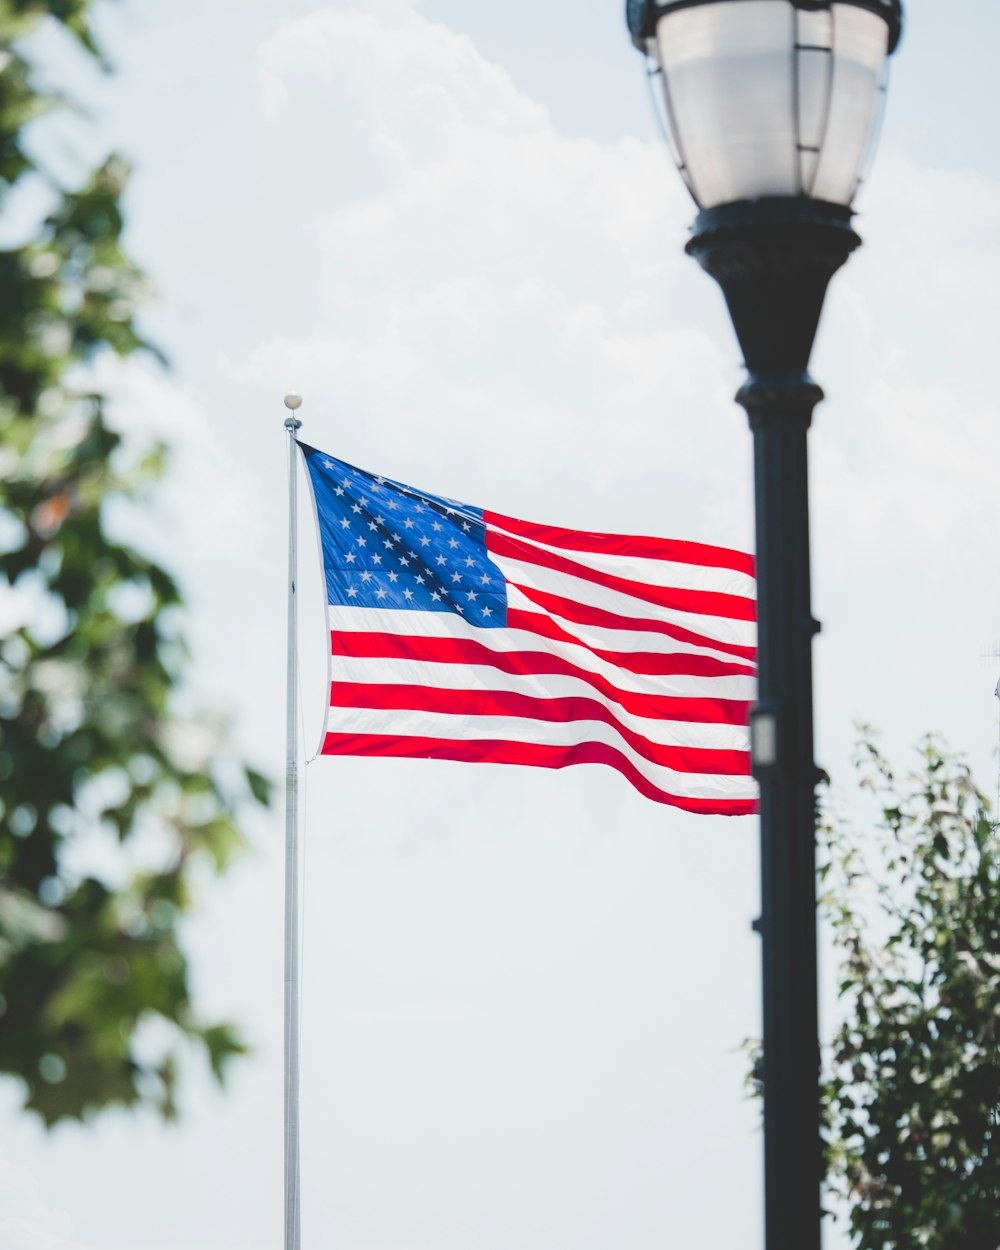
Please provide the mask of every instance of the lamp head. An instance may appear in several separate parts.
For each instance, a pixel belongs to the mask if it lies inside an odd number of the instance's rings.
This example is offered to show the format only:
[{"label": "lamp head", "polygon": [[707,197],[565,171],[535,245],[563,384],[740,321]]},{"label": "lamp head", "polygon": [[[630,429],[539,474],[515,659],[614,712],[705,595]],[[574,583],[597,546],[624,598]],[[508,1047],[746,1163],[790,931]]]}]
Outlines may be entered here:
[{"label": "lamp head", "polygon": [[902,0],[626,0],[626,18],[634,45],[651,59],[660,80],[674,162],[700,208],[763,197],[803,197],[849,206],[866,171],[882,111],[889,57],[899,42],[902,26]]}]

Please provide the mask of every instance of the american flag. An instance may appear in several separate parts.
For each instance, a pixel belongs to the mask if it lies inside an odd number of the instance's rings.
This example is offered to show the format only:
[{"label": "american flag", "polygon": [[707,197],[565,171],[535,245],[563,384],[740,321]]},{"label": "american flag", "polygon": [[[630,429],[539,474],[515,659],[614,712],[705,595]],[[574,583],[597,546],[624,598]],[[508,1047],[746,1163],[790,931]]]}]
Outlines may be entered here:
[{"label": "american flag", "polygon": [[694,812],[737,815],[755,811],[757,790],[750,776],[748,714],[755,691],[755,611],[753,561],[746,553],[690,542],[586,532],[521,521],[376,476],[301,443],[315,499],[327,591],[332,661],[329,704],[321,752],[332,755],[416,757],[558,767],[600,762],[619,770],[644,796]]}]

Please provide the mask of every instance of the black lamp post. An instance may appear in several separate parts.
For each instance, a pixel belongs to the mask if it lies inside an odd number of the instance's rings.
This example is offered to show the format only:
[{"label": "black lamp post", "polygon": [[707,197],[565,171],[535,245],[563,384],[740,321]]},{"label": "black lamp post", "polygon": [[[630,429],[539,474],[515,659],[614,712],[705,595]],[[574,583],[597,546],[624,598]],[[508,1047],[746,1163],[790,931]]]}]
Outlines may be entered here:
[{"label": "black lamp post", "polygon": [[819,1250],[822,1163],[819,1121],[814,787],[811,640],[818,628],[810,606],[807,470],[807,434],[813,408],[823,395],[807,369],[828,281],[861,241],[851,226],[852,204],[878,127],[889,57],[900,39],[902,0],[627,0],[629,32],[661,81],[673,159],[699,208],[687,250],[722,287],[750,376],[737,394],[753,430],[759,634],[759,699],[751,718],[753,768],[760,785],[762,901],[765,1185],[765,1250]]}]

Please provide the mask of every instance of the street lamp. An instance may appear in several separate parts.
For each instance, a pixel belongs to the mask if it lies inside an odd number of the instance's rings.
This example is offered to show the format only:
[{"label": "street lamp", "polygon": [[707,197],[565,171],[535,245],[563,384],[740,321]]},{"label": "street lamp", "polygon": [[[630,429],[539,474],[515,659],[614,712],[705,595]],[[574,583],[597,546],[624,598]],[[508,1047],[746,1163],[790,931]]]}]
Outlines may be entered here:
[{"label": "street lamp", "polygon": [[814,790],[818,775],[813,758],[811,639],[817,628],[810,606],[806,432],[822,392],[808,375],[808,363],[829,279],[861,242],[851,225],[851,205],[871,153],[883,103],[888,61],[901,36],[902,0],[627,0],[629,33],[661,83],[668,135],[677,168],[700,210],[686,248],[723,289],[749,375],[737,395],[753,430],[758,598],[759,698],[751,716],[752,767],[760,785],[762,893],[764,1096],[766,1250],[819,1250],[822,1163],[819,1127]]}]

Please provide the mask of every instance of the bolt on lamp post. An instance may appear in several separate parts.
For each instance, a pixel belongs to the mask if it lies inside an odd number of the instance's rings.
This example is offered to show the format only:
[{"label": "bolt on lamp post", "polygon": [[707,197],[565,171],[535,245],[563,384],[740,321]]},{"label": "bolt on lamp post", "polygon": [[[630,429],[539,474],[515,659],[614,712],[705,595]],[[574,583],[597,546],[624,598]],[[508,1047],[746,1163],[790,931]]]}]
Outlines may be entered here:
[{"label": "bolt on lamp post", "polygon": [[661,82],[671,154],[700,211],[686,249],[722,287],[749,375],[737,396],[753,430],[759,632],[759,699],[751,717],[752,767],[760,785],[763,976],[763,1058],[766,1250],[819,1250],[822,1161],[819,1119],[816,947],[815,823],[811,640],[817,629],[810,602],[806,436],[813,408],[824,394],[808,375],[808,363],[829,279],[859,244],[850,206],[863,175],[881,114],[888,63],[901,34],[902,0],[628,0],[626,12],[631,37]]}]

